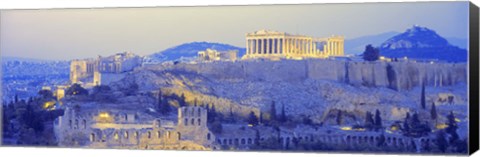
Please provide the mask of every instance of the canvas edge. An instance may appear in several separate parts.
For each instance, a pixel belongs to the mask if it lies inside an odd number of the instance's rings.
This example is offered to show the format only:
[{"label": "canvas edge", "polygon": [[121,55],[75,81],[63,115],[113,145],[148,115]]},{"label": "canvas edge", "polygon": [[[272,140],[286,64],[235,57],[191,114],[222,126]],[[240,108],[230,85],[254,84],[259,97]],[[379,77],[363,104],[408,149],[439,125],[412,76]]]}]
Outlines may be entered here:
[{"label": "canvas edge", "polygon": [[470,2],[469,9],[469,73],[469,119],[470,119],[469,123],[469,154],[471,155],[479,149],[479,107],[480,106],[479,99],[479,87],[480,89],[479,80],[479,47],[479,9],[474,3]]}]

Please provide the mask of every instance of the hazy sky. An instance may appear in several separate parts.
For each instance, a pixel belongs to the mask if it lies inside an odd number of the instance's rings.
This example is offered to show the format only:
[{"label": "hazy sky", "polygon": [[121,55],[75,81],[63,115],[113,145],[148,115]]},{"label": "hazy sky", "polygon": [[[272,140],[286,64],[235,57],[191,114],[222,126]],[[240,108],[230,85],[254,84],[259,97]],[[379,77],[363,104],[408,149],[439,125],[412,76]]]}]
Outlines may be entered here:
[{"label": "hazy sky", "polygon": [[416,24],[433,29],[442,36],[447,37],[468,38],[468,2],[421,2],[419,3],[380,3],[346,4],[285,5],[239,6],[191,7],[126,8],[108,9],[66,9],[44,10],[7,10],[1,12],[0,35],[0,52],[2,56],[9,56],[45,59],[63,59],[84,58],[110,55],[118,52],[129,51],[142,55],[148,55],[186,42],[201,41],[218,42],[245,47],[245,34],[251,32],[262,29],[266,29],[318,37],[324,37],[332,35],[344,35],[347,39],[393,31],[402,32]]}]

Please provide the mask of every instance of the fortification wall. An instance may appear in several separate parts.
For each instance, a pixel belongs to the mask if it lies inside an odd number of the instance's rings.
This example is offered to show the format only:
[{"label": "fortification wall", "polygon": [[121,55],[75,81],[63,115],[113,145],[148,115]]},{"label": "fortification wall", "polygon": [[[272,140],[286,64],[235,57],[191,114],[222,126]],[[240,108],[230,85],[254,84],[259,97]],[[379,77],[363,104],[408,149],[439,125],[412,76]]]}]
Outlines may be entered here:
[{"label": "fortification wall", "polygon": [[170,66],[163,66],[162,68],[192,72],[214,79],[229,81],[235,80],[242,81],[299,81],[307,79],[320,80],[328,80],[342,82],[357,86],[384,87],[388,87],[400,90],[407,90],[413,87],[421,85],[424,79],[427,86],[447,86],[467,82],[467,63],[428,63],[406,62],[365,62],[313,59],[312,59],[310,60],[293,60],[271,61],[251,61],[229,62],[220,62],[189,64],[183,63]]}]

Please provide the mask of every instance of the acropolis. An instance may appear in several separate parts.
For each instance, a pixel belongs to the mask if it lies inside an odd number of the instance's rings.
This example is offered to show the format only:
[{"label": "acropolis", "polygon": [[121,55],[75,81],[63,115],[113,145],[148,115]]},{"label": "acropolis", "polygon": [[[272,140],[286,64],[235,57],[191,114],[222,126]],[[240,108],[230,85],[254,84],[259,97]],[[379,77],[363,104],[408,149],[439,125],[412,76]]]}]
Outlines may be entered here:
[{"label": "acropolis", "polygon": [[312,37],[301,35],[293,35],[288,33],[268,30],[260,30],[255,32],[246,34],[246,53],[243,57],[243,59],[256,58],[283,58],[292,59],[315,58],[324,58],[336,56],[344,56],[344,36],[333,36],[325,38],[320,38]]}]

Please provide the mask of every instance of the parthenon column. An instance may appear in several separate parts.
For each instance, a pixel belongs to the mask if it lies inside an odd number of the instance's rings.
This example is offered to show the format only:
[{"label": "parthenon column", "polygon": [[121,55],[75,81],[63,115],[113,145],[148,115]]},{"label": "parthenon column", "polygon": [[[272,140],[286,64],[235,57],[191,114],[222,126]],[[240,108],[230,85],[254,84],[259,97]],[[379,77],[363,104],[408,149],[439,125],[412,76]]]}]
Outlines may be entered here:
[{"label": "parthenon column", "polygon": [[305,50],[305,42],[303,40],[305,39],[300,39],[300,54],[303,54]]},{"label": "parthenon column", "polygon": [[248,53],[246,53],[250,55],[251,53],[252,55],[253,47],[252,39],[248,39],[247,41],[248,47]]},{"label": "parthenon column", "polygon": [[336,42],[335,46],[336,50],[335,48],[337,55],[337,57],[340,53],[340,42],[336,41],[335,44]]},{"label": "parthenon column", "polygon": [[308,54],[308,49],[309,45],[308,44],[308,40],[307,39],[303,39],[303,43],[305,46],[304,47],[305,49],[303,53],[304,55]]},{"label": "parthenon column", "polygon": [[340,52],[340,42],[338,41],[337,40],[336,45],[337,56],[339,56]]},{"label": "parthenon column", "polygon": [[258,39],[255,39],[255,44],[256,42],[255,47],[255,52],[253,53],[257,54],[259,50],[259,43]]},{"label": "parthenon column", "polygon": [[313,54],[313,41],[314,40],[310,39],[310,54]]},{"label": "parthenon column", "polygon": [[331,43],[329,40],[327,43],[327,51],[328,49],[327,53],[329,56],[332,55],[331,52]]},{"label": "parthenon column", "polygon": [[298,45],[299,49],[298,53],[301,54],[303,53],[304,46],[303,43],[303,39],[299,39],[299,41]]},{"label": "parthenon column", "polygon": [[276,40],[276,54],[279,54],[280,52],[280,39],[278,38],[274,39]]},{"label": "parthenon column", "polygon": [[335,41],[335,47],[334,52],[335,50],[335,56],[338,56],[338,41]]},{"label": "parthenon column", "polygon": [[329,55],[333,55],[332,52],[332,43],[330,40],[328,43],[328,51]]},{"label": "parthenon column", "polygon": [[333,43],[333,48],[334,56],[337,56],[337,43],[335,40]]},{"label": "parthenon column", "polygon": [[306,40],[307,39],[302,39],[302,49],[303,47],[302,55],[305,55],[307,52],[307,45],[308,47]]},{"label": "parthenon column", "polygon": [[271,52],[270,47],[270,43],[271,45],[270,40],[271,39],[267,38],[267,47],[265,53],[265,54],[269,54]]},{"label": "parthenon column", "polygon": [[290,52],[290,47],[291,41],[290,43],[290,38],[288,38],[287,40],[286,38],[286,43],[285,47],[286,49],[286,53],[289,54]]},{"label": "parthenon column", "polygon": [[247,38],[246,44],[247,42],[247,55],[251,54],[252,52],[252,48],[250,46],[250,41],[252,40],[248,39]]},{"label": "parthenon column", "polygon": [[274,43],[274,47],[275,51],[272,52],[275,54],[279,53],[278,52],[278,39],[276,38],[273,39]]},{"label": "parthenon column", "polygon": [[294,38],[292,40],[292,53],[293,55],[296,51],[297,47],[297,40],[298,39]]},{"label": "parthenon column", "polygon": [[262,45],[261,52],[262,50],[261,54],[265,54],[266,52],[267,39],[263,38],[262,41]]}]

